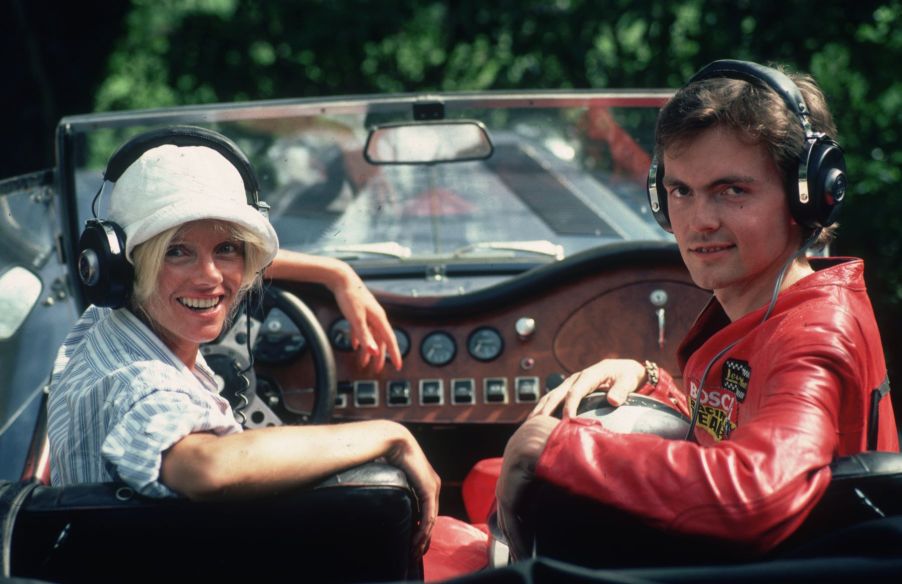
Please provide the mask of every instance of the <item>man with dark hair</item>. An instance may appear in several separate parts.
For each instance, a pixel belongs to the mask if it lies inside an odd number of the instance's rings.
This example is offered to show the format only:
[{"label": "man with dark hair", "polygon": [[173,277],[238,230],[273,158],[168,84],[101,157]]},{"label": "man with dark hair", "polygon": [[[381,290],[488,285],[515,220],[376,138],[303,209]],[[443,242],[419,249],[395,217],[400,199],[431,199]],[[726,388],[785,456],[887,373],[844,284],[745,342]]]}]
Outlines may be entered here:
[{"label": "man with dark hair", "polygon": [[[678,388],[669,374],[652,363],[610,358],[572,375],[541,399],[529,419],[509,441],[497,490],[499,523],[509,539],[515,559],[528,554],[529,542],[521,532],[518,514],[525,488],[535,477],[622,512],[659,531],[712,538],[756,552],[772,550],[796,530],[822,496],[830,480],[832,459],[870,449],[898,451],[898,437],[890,399],[881,399],[889,387],[879,333],[864,285],[862,260],[843,258],[808,259],[806,249],[828,243],[845,190],[844,164],[825,97],[812,79],[741,61],[717,61],[701,71],[663,107],[656,127],[656,155],[649,178],[649,202],[660,225],[672,232],[694,283],[714,294],[677,351],[685,387]],[[613,405],[622,404],[633,391],[671,405],[692,419],[690,440],[669,440],[657,435],[615,433],[599,422],[574,417],[581,398],[602,389]],[[549,416],[563,404],[563,420]]]}]

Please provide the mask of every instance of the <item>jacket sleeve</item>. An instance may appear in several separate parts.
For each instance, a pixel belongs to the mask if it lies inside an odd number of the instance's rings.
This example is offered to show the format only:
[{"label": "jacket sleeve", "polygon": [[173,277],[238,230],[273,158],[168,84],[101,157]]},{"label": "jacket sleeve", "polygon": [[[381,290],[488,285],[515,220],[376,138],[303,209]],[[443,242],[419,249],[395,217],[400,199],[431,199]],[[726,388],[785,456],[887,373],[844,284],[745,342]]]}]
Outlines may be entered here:
[{"label": "jacket sleeve", "polygon": [[684,415],[689,416],[691,415],[687,407],[685,394],[675,383],[671,375],[665,369],[659,368],[659,379],[658,383],[654,385],[646,383],[635,392],[653,398],[672,407]]},{"label": "jacket sleeve", "polygon": [[835,451],[840,388],[854,375],[834,344],[814,343],[796,337],[791,343],[770,343],[763,358],[773,364],[756,386],[756,399],[760,400],[752,419],[740,416],[738,427],[727,440],[716,442],[697,431],[701,442],[671,441],[652,435],[611,433],[595,422],[575,418],[561,422],[552,434],[538,462],[536,476],[578,494],[632,513],[661,530],[722,538],[766,551],[790,535],[801,523],[825,491],[830,479],[829,465]]}]

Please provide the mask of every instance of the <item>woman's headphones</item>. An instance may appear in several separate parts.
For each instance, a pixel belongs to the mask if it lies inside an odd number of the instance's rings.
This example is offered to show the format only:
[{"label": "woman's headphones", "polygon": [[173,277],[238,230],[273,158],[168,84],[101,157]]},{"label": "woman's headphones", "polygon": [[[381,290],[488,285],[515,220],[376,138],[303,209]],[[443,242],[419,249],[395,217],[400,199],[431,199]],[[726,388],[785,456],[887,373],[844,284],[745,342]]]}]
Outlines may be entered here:
[{"label": "woman's headphones", "polygon": [[[836,141],[822,133],[813,132],[809,119],[810,114],[800,90],[788,76],[778,70],[755,63],[736,60],[717,60],[698,71],[688,83],[714,78],[733,78],[764,85],[775,91],[799,120],[805,133],[805,141],[799,159],[796,187],[787,193],[790,211],[796,222],[807,228],[820,228],[829,226],[836,221],[847,189],[846,169],[843,152]],[[650,206],[657,222],[667,231],[672,231],[667,204],[667,192],[663,185],[663,164],[655,154],[648,175],[647,189]]]},{"label": "woman's headphones", "polygon": [[[80,238],[77,265],[79,276],[87,301],[98,306],[117,308],[125,306],[132,292],[134,269],[126,257],[125,232],[119,225],[111,221],[96,218],[96,201],[104,187],[103,183],[91,205],[95,216],[87,221]],[[266,215],[269,207],[259,199],[259,185],[253,168],[245,155],[233,141],[218,132],[195,126],[173,126],[140,134],[122,145],[111,157],[103,176],[103,182],[115,183],[130,165],[136,161],[146,152],[157,147],[170,144],[181,147],[198,146],[211,148],[228,160],[238,171],[244,183],[248,204]]]}]

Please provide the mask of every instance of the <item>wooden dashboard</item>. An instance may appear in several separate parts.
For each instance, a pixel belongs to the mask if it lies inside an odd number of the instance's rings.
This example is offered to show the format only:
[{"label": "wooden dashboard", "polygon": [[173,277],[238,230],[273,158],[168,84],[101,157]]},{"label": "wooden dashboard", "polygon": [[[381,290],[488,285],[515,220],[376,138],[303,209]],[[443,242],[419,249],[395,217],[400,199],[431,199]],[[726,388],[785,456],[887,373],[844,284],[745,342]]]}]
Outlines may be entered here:
[{"label": "wooden dashboard", "polygon": [[[451,297],[414,298],[377,294],[395,328],[407,337],[409,347],[401,372],[388,365],[379,373],[358,367],[356,353],[334,350],[339,387],[334,420],[385,418],[408,423],[443,424],[474,423],[518,423],[525,419],[540,395],[570,374],[609,356],[653,360],[677,377],[676,348],[711,294],[694,286],[672,245],[656,245],[585,254],[518,276],[504,284],[475,293]],[[310,410],[313,365],[309,353],[280,366],[258,366],[258,375],[268,376],[281,388],[285,406],[292,411]],[[325,330],[342,318],[333,298],[321,288],[285,284],[311,308]],[[434,342],[436,332],[442,337],[437,349],[423,347]]]}]

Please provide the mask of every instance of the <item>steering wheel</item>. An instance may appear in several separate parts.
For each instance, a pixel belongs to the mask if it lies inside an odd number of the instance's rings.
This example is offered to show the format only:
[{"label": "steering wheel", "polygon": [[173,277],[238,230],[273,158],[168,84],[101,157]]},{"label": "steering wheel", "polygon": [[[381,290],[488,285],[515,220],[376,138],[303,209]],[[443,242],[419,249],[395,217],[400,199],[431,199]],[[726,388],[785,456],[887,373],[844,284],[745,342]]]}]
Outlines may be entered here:
[{"label": "steering wheel", "polygon": [[[233,325],[215,341],[202,346],[201,351],[207,363],[217,376],[221,394],[229,400],[240,423],[247,428],[288,424],[322,424],[330,421],[336,398],[337,377],[334,356],[326,334],[312,311],[296,296],[277,287],[269,286],[262,292],[262,298],[251,298],[247,305],[258,309],[250,316],[244,313],[236,317]],[[313,358],[315,375],[313,409],[308,413],[296,413],[285,408],[280,389],[257,378],[248,358],[248,338],[252,352],[257,343],[261,326],[267,314],[277,307],[300,332]],[[260,395],[264,382],[266,397]]]}]

